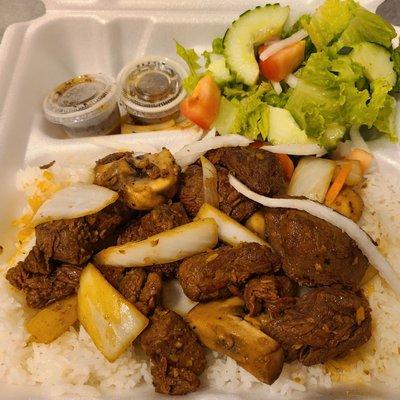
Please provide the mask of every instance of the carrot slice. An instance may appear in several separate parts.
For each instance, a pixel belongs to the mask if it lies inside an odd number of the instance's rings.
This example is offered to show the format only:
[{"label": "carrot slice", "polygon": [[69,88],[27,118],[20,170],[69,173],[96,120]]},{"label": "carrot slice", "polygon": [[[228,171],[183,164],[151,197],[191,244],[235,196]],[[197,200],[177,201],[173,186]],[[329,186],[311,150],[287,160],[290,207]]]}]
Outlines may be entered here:
[{"label": "carrot slice", "polygon": [[359,148],[354,148],[349,154],[346,158],[349,160],[356,160],[360,162],[364,174],[367,170],[368,170],[374,158],[372,154],[364,150]]},{"label": "carrot slice", "polygon": [[286,181],[290,181],[294,171],[294,166],[293,162],[290,157],[286,154],[281,154],[275,153],[275,155],[283,170],[285,179]]},{"label": "carrot slice", "polygon": [[334,180],[327,193],[325,199],[325,204],[329,205],[333,203],[343,187],[347,178],[351,172],[352,168],[352,167],[351,163],[347,163],[342,165],[340,169],[338,174]]}]

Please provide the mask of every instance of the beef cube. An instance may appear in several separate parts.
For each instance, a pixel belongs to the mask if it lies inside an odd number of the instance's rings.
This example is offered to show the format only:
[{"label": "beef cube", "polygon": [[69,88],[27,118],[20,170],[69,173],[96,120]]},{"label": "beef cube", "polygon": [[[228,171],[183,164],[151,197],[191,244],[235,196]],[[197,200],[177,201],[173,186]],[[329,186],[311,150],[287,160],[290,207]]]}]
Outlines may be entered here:
[{"label": "beef cube", "polygon": [[156,272],[149,272],[143,268],[133,268],[129,269],[117,267],[103,266],[97,266],[106,279],[129,301],[133,304],[145,315],[151,315],[156,307],[159,303],[162,287],[162,281],[161,274]]},{"label": "beef cube", "polygon": [[28,306],[32,308],[42,308],[56,301],[76,293],[79,284],[79,280],[81,272],[81,268],[66,264],[61,265],[53,268],[53,272],[49,274],[36,273],[25,270],[25,262],[21,262],[16,265],[18,266],[8,269],[6,277],[12,285],[23,291],[26,295],[26,301]]},{"label": "beef cube", "polygon": [[261,275],[250,280],[246,285],[244,291],[244,298],[246,306],[251,316],[255,316],[265,309],[268,309],[268,306],[278,301],[282,298],[291,297],[295,296],[297,289],[297,285],[286,276]]},{"label": "beef cube", "polygon": [[323,363],[333,358],[344,356],[354,349],[367,342],[371,336],[371,318],[369,304],[365,297],[360,293],[356,293],[336,287],[322,287],[311,291],[301,297],[293,298],[291,302],[277,304],[271,314],[272,318],[263,320],[262,330],[281,344],[285,352],[287,362],[297,359],[306,366]]},{"label": "beef cube", "polygon": [[195,255],[184,260],[179,267],[178,278],[186,295],[193,301],[209,301],[215,299],[224,298],[228,297],[232,294],[238,294],[248,279],[256,275],[274,272],[280,268],[280,258],[269,249],[271,248],[255,243],[243,243],[235,247],[229,246],[222,247],[218,249]]},{"label": "beef cube", "polygon": [[180,395],[195,391],[199,388],[200,384],[199,376],[204,370],[206,366],[205,350],[199,342],[196,335],[182,317],[172,311],[158,308],[151,319],[151,325],[141,334],[141,344],[145,352],[151,358],[152,364],[151,372],[153,376],[153,382],[156,392],[165,394]]},{"label": "beef cube", "polygon": [[289,209],[267,209],[265,213],[265,222],[266,239],[282,258],[283,262],[282,266],[285,274],[293,280],[303,285],[312,286],[340,284],[353,289],[358,288],[368,266],[368,261],[356,244],[348,235],[335,226],[304,211]]},{"label": "beef cube", "polygon": [[77,265],[81,265],[88,261],[94,253],[106,244],[112,237],[116,230],[128,217],[129,213],[126,208],[119,203],[114,203],[97,213],[79,218],[60,220],[53,221],[41,224],[36,227],[36,244],[43,253],[46,259],[51,259],[70,264]]},{"label": "beef cube", "polygon": [[[253,190],[260,194],[272,196],[283,193],[285,185],[282,169],[276,158],[273,154],[261,149],[256,149],[252,147],[229,147],[210,151],[206,155],[211,162],[216,165],[218,177],[218,183],[219,205],[220,210],[237,220],[241,221],[247,218],[257,210],[258,206],[256,203],[248,199],[235,190],[230,184],[228,178],[229,174],[233,174],[246,185]],[[199,165],[193,164],[185,172],[183,176],[183,183],[179,192],[180,200],[186,209],[190,216],[194,217],[204,202],[202,169]]]}]

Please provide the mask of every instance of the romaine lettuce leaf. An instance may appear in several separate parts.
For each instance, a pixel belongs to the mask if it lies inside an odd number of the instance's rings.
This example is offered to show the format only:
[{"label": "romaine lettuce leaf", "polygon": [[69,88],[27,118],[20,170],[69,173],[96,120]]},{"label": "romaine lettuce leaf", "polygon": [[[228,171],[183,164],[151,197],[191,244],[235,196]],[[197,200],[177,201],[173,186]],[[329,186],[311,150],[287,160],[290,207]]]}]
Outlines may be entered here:
[{"label": "romaine lettuce leaf", "polygon": [[[229,127],[222,121],[217,120],[217,125],[221,127],[222,133],[234,133],[241,134],[253,140],[257,139],[259,135],[265,140],[268,134],[268,128],[265,123],[265,113],[269,105],[271,105],[283,108],[286,103],[288,95],[283,93],[278,96],[269,82],[262,82],[259,86],[249,87],[242,84],[227,85],[223,89],[224,96],[222,101],[224,106],[220,112],[229,116],[224,118],[229,120]],[[235,117],[231,118],[234,113]]]},{"label": "romaine lettuce leaf", "polygon": [[260,100],[265,103],[272,106],[284,108],[288,99],[290,90],[283,92],[278,95],[275,91],[272,86],[269,82],[263,82],[258,86],[249,87],[242,84],[237,84],[233,83],[224,87],[223,90],[223,94],[229,99],[234,99],[241,100],[256,94],[258,95],[255,97],[260,97]]},{"label": "romaine lettuce leaf", "polygon": [[390,49],[392,43],[392,39],[396,37],[396,32],[391,24],[378,15],[367,10],[358,5],[352,10],[352,17],[350,23],[342,33],[338,41],[337,46],[338,50],[344,46],[348,46],[363,42],[370,42],[378,44]]},{"label": "romaine lettuce leaf", "polygon": [[206,50],[202,53],[203,58],[204,56],[205,63],[205,67],[207,68],[211,62],[211,55],[214,54],[218,54],[223,55],[223,39],[221,38],[215,38],[212,42],[212,50],[211,52]]},{"label": "romaine lettuce leaf", "polygon": [[183,85],[185,89],[188,93],[192,92],[200,79],[204,76],[204,73],[201,73],[201,66],[199,63],[200,58],[196,52],[192,49],[187,49],[183,46],[180,43],[176,42],[176,52],[186,63],[189,69],[189,73],[187,77],[183,79]]},{"label": "romaine lettuce leaf", "polygon": [[341,126],[364,125],[371,127],[377,123],[382,127],[384,133],[391,138],[395,134],[388,120],[385,127],[384,117],[390,113],[392,103],[388,98],[391,87],[385,78],[378,79],[371,83],[370,91],[366,89],[360,89],[359,81],[363,76],[361,67],[349,58],[344,56],[331,60],[326,52],[319,52],[312,55],[305,66],[299,73],[300,81],[289,97],[286,107],[292,114],[298,124],[310,136],[316,138],[324,145],[324,132],[332,124],[340,124]]},{"label": "romaine lettuce leaf", "polygon": [[388,94],[385,99],[384,107],[380,109],[376,120],[373,125],[390,140],[394,142],[397,141],[397,137],[395,129],[396,104],[396,99]]},{"label": "romaine lettuce leaf", "polygon": [[303,23],[303,27],[308,31],[312,41],[318,50],[322,50],[334,43],[335,52],[345,46],[350,46],[360,42],[372,42],[388,48],[391,46],[391,41],[396,35],[394,28],[380,16],[365,9],[353,0],[326,0],[316,11],[309,22]]},{"label": "romaine lettuce leaf", "polygon": [[394,63],[394,69],[397,74],[397,80],[393,90],[397,92],[400,92],[400,46],[393,51],[392,56],[392,60]]},{"label": "romaine lettuce leaf", "polygon": [[369,129],[373,126],[378,116],[380,111],[385,105],[387,95],[391,88],[391,85],[383,77],[371,83],[371,94],[366,90],[359,91],[354,85],[346,84],[341,84],[340,87],[341,96],[344,106],[344,122],[345,122],[351,125],[366,125]]},{"label": "romaine lettuce leaf", "polygon": [[352,16],[351,11],[351,7],[353,4],[353,0],[326,0],[316,11],[309,22],[303,23],[303,28],[307,30],[313,43],[318,50],[322,50],[327,46],[343,32],[350,22]]}]

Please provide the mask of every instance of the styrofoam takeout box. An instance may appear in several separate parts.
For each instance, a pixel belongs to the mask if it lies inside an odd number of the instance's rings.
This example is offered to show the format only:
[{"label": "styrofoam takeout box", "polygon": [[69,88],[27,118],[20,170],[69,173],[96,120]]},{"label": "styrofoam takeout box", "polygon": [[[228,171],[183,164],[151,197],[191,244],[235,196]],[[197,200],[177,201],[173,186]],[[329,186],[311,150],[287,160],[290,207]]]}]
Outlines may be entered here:
[{"label": "styrofoam takeout box", "polygon": [[[116,139],[111,137],[96,139],[68,139],[62,129],[47,122],[42,113],[41,104],[44,97],[56,84],[81,73],[104,73],[115,77],[124,65],[133,59],[148,55],[160,55],[170,57],[180,62],[175,53],[175,39],[185,45],[201,50],[210,44],[212,39],[223,34],[230,22],[242,12],[267,1],[246,0],[44,0],[47,10],[45,15],[35,20],[16,24],[7,29],[0,47],[0,180],[1,184],[0,231],[0,245],[4,247],[3,261],[7,259],[13,250],[14,233],[10,222],[21,212],[24,198],[15,190],[15,177],[17,170],[27,165],[39,165],[54,160],[63,163],[89,163],[101,154],[112,152],[112,148],[104,148],[104,140],[112,141]],[[326,392],[308,392],[304,395],[307,399],[340,398],[351,396],[374,399],[383,398],[392,399],[399,398],[400,394],[353,387]],[[380,168],[388,173],[400,174],[400,146],[379,140],[372,144]],[[204,389],[185,398],[190,399],[260,399],[265,397],[261,391],[232,394],[217,393]],[[47,399],[46,395],[31,388],[9,388],[2,384],[0,399]],[[321,0],[281,0],[281,4],[290,5],[292,20],[304,12],[313,10]],[[132,392],[131,398],[142,399],[151,399],[165,398],[155,394],[152,388]],[[158,133],[137,135],[137,140],[161,145]],[[379,0],[359,1],[373,11],[379,3]],[[181,137],[171,134],[170,144],[182,144]]]}]

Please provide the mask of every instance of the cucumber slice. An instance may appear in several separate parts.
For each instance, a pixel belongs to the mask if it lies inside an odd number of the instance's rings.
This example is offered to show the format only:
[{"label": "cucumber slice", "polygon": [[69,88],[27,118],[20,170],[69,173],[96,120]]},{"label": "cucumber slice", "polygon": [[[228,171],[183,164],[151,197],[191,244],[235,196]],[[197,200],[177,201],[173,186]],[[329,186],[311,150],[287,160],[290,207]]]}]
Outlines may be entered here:
[{"label": "cucumber slice", "polygon": [[220,135],[238,133],[238,129],[235,125],[236,119],[238,112],[238,107],[222,96],[221,98],[219,110],[218,115],[213,125],[213,126],[217,131]]},{"label": "cucumber slice", "polygon": [[397,76],[394,70],[394,64],[391,60],[391,53],[383,47],[373,43],[363,42],[354,46],[352,52],[348,55],[353,61],[361,65],[364,69],[365,75],[370,82],[380,78],[386,78],[386,79],[390,85],[394,86],[397,80]]},{"label": "cucumber slice", "polygon": [[315,142],[306,135],[305,131],[300,129],[290,112],[285,109],[269,106],[269,131],[267,139],[272,145],[285,144],[315,144]]},{"label": "cucumber slice", "polygon": [[208,67],[208,71],[211,72],[215,80],[218,85],[223,85],[231,81],[233,77],[226,65],[225,58],[223,55],[215,54],[210,55],[211,61]]},{"label": "cucumber slice", "polygon": [[289,14],[289,7],[282,7],[276,4],[261,7],[257,7],[244,13],[236,20],[232,24],[226,32],[223,41],[224,49],[224,53],[228,66],[232,72],[236,74],[236,79],[248,85],[254,85],[259,77],[259,69],[253,49],[272,37],[280,36]]}]

